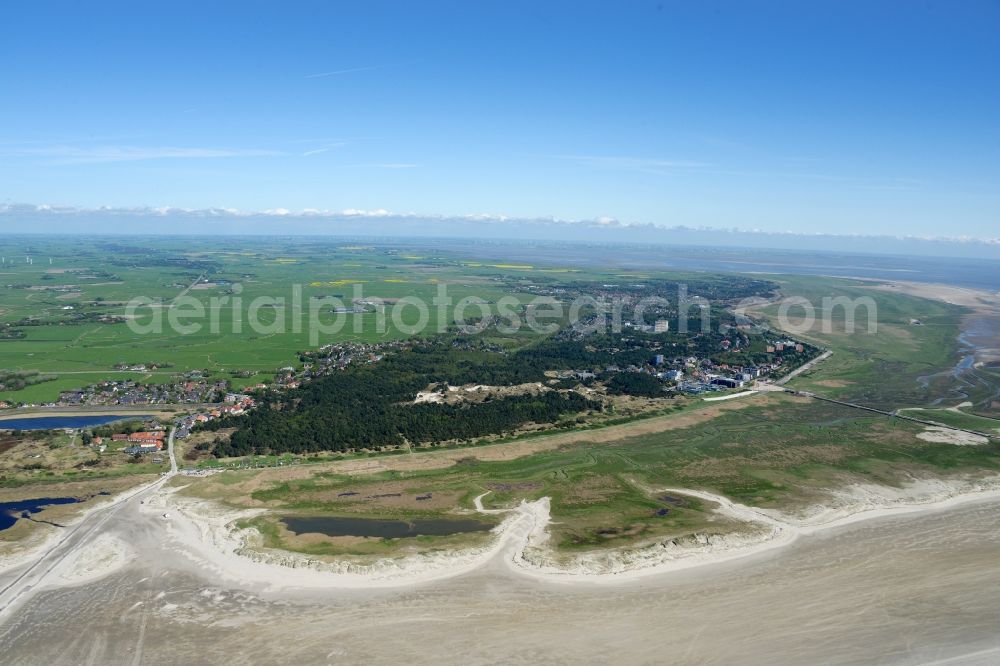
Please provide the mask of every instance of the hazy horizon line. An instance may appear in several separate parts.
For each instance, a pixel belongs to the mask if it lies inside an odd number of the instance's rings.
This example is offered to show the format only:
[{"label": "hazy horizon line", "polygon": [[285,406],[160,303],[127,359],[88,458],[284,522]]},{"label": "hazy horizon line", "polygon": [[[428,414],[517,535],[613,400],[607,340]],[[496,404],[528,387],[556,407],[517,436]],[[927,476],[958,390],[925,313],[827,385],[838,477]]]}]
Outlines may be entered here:
[{"label": "hazy horizon line", "polygon": [[1000,259],[1000,238],[952,237],[931,237],[882,234],[847,234],[680,225],[669,226],[643,222],[628,222],[609,217],[571,220],[554,217],[522,217],[488,214],[454,215],[389,211],[385,209],[303,210],[295,211],[284,208],[250,211],[233,208],[127,207],[104,206],[96,208],[46,204],[0,203],[0,220],[8,234],[47,235],[51,234],[130,236],[338,236],[345,237],[437,239],[451,238],[496,241],[565,242],[671,245],[776,250],[847,252],[865,254]]},{"label": "hazy horizon line", "polygon": [[552,216],[511,216],[499,214],[444,214],[390,211],[386,209],[361,209],[349,208],[340,210],[308,208],[297,210],[281,208],[258,210],[247,210],[230,207],[193,208],[169,206],[158,207],[148,206],[107,206],[93,207],[62,205],[15,203],[0,203],[0,217],[20,214],[83,215],[104,214],[164,218],[172,216],[203,219],[240,219],[267,218],[302,221],[375,219],[379,220],[424,221],[519,225],[549,225],[646,230],[710,232],[770,236],[797,236],[805,238],[857,238],[886,239],[965,244],[1000,245],[1000,237],[988,238],[969,236],[931,236],[879,233],[866,234],[823,231],[812,232],[701,225],[695,226],[683,224],[667,225],[644,222],[623,221],[613,217],[601,216],[593,218],[569,219]]}]

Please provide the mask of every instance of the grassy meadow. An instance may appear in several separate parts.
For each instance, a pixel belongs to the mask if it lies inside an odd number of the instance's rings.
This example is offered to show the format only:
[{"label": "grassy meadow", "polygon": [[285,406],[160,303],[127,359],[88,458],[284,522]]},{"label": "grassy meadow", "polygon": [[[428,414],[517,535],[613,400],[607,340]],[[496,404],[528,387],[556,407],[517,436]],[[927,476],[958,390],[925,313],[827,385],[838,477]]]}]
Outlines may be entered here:
[{"label": "grassy meadow", "polygon": [[[640,421],[517,438],[495,445],[423,452],[403,450],[379,456],[362,454],[309,458],[287,457],[279,468],[230,470],[205,478],[176,480],[191,494],[238,506],[270,509],[254,521],[268,545],[321,555],[378,555],[405,548],[432,549],[481,540],[482,536],[393,540],[304,538],[285,529],[279,518],[288,515],[333,515],[399,519],[470,515],[473,498],[486,492],[485,505],[497,509],[544,497],[552,498],[552,543],[564,553],[735,529],[714,516],[705,502],[663,491],[668,487],[709,490],[755,506],[796,509],[824,500],[830,487],[860,482],[898,485],[915,476],[995,473],[1000,465],[997,440],[982,446],[935,444],[917,438],[921,425],[782,394],[757,395],[711,406],[697,398],[676,400],[678,407]],[[258,374],[234,383],[263,381],[312,346],[306,330],[267,333],[237,332],[231,307],[215,307],[220,332],[136,334],[124,323],[97,323],[87,317],[124,314],[127,299],[145,295],[164,305],[183,293],[198,299],[211,311],[213,300],[238,294],[247,303],[259,296],[292,298],[291,285],[302,285],[303,298],[337,296],[349,306],[356,293],[388,300],[416,296],[430,302],[443,284],[454,301],[469,296],[490,302],[514,293],[525,302],[524,285],[556,286],[567,280],[642,281],[659,273],[538,265],[511,260],[469,260],[442,252],[348,242],[260,239],[232,241],[158,239],[155,244],[94,238],[75,243],[44,239],[1,240],[0,325],[35,318],[50,325],[24,326],[25,339],[0,339],[0,369],[42,372],[57,379],[0,394],[0,399],[33,402],[55,399],[60,391],[116,376],[164,382],[189,369],[209,369],[217,378],[239,370]],[[965,309],[874,288],[862,281],[814,277],[772,276],[785,296],[804,296],[832,326],[791,333],[835,353],[790,383],[791,387],[888,409],[919,408],[909,413],[952,425],[987,431],[998,422],[947,408],[961,401],[950,369],[960,360],[956,339]],[[384,333],[377,331],[375,313],[346,314],[359,322],[319,341],[374,341],[408,334],[391,323]],[[826,296],[870,299],[877,309],[877,333],[865,330],[867,311],[860,307],[856,333],[844,333],[844,309],[821,310]],[[778,306],[771,303],[750,310],[778,327]],[[170,365],[142,373],[113,370],[119,363]],[[74,462],[64,473],[74,477],[101,472],[77,470]],[[276,309],[263,308],[261,320],[276,316]],[[955,395],[955,401],[935,406],[934,400]],[[53,446],[53,456],[70,447]]]},{"label": "grassy meadow", "polygon": [[[807,341],[833,351],[833,355],[814,368],[791,381],[790,387],[887,409],[924,405],[941,395],[944,386],[931,379],[932,375],[955,365],[960,357],[956,343],[964,308],[902,294],[879,291],[871,287],[871,283],[844,279],[798,276],[780,276],[775,278],[781,285],[781,296],[806,298],[815,310],[816,324],[806,331],[794,333]],[[845,297],[849,299],[872,299],[875,325],[869,329],[868,310],[863,305],[855,310],[855,332],[847,332],[845,307],[839,306],[824,310],[823,298]],[[779,306],[773,304],[758,310],[774,328],[780,330]],[[786,316],[794,327],[802,322],[803,308],[791,307]],[[829,331],[823,331],[822,321],[825,317],[829,322]]]},{"label": "grassy meadow", "polygon": [[[491,312],[500,296],[512,294],[518,284],[552,281],[580,273],[579,269],[477,261],[348,242],[260,239],[250,238],[231,241],[160,239],[146,243],[141,240],[86,239],[74,243],[38,237],[0,240],[0,252],[5,262],[0,268],[0,325],[33,320],[45,325],[16,326],[27,334],[23,339],[0,339],[0,370],[35,371],[55,378],[17,391],[0,391],[0,399],[28,403],[54,400],[61,392],[110,378],[148,382],[168,381],[187,370],[202,369],[224,374],[240,370],[258,374],[250,378],[233,378],[234,386],[266,380],[280,367],[296,364],[296,353],[315,347],[307,329],[310,298],[336,297],[350,309],[354,297],[380,298],[391,305],[399,298],[416,297],[430,304],[443,284],[454,303],[464,298],[482,299]],[[182,334],[165,325],[162,332],[136,333],[125,323],[102,323],[91,320],[102,315],[125,317],[127,301],[140,296],[153,300],[166,325],[169,303],[182,294],[199,300],[206,312],[201,331]],[[372,342],[405,336],[419,318],[415,308],[404,308],[400,322],[388,318],[382,327],[375,312],[339,314],[345,324],[339,332],[319,334],[318,344],[346,341]],[[285,298],[283,311],[266,302],[254,314],[267,331],[253,332],[248,321],[250,303],[259,297]],[[113,366],[159,364],[159,370],[143,372],[116,371]],[[152,324],[154,314],[151,306],[136,309],[136,324]],[[436,332],[437,312],[432,307],[429,333]],[[293,284],[301,288],[300,306],[293,302]],[[233,299],[242,298],[242,306],[234,314]],[[326,325],[333,323],[328,312],[319,318]],[[477,316],[479,307],[471,306],[467,316]],[[295,319],[302,321],[301,330],[292,323]]]},{"label": "grassy meadow", "polygon": [[[828,489],[858,482],[898,486],[915,477],[993,474],[1000,466],[998,439],[984,446],[956,446],[919,440],[923,426],[835,405],[773,393],[741,399],[739,407],[688,422],[692,405],[674,414],[654,417],[640,435],[595,439],[583,430],[551,449],[531,450],[511,460],[481,459],[475,448],[447,467],[428,469],[406,464],[413,454],[396,455],[378,473],[338,473],[341,463],[296,469],[289,477],[272,470],[230,472],[198,482],[188,490],[238,505],[267,507],[272,511],[257,520],[270,545],[319,554],[363,554],[375,547],[365,542],[308,544],[281,527],[280,515],[360,515],[368,517],[446,516],[470,511],[472,498],[487,491],[486,506],[499,508],[542,497],[551,497],[553,545],[565,553],[679,537],[696,532],[726,532],[736,527],[719,521],[702,502],[661,492],[663,488],[694,488],[718,493],[750,505],[795,510],[828,500]],[[844,311],[832,312],[830,332],[819,326],[801,336],[835,353],[791,382],[790,386],[891,409],[929,404],[943,387],[932,378],[960,358],[955,342],[964,309],[932,301],[877,291],[856,280],[781,276],[782,295],[801,295],[820,308],[824,296],[871,297],[877,308],[877,332],[864,332],[866,312],[859,311],[860,333],[844,334]],[[952,409],[933,408],[906,412],[955,426],[984,429],[996,422]],[[434,506],[416,504],[413,497],[430,494],[437,500]],[[759,312],[777,324],[777,306],[766,306]],[[358,499],[398,492],[404,500]],[[392,551],[393,542],[378,545],[379,552]]]},{"label": "grassy meadow", "polygon": [[[349,462],[293,469],[231,471],[192,482],[185,492],[239,506],[267,507],[271,511],[254,524],[264,527],[270,545],[295,549],[301,544],[279,524],[281,515],[335,515],[385,518],[446,517],[471,512],[473,497],[489,491],[483,502],[489,508],[510,507],[523,500],[551,497],[553,545],[567,553],[607,546],[623,546],[653,539],[682,537],[695,532],[723,532],[734,528],[716,519],[702,501],[662,490],[668,487],[708,490],[750,505],[795,510],[826,499],[828,488],[854,483],[898,485],[915,476],[994,473],[1000,469],[1000,444],[961,446],[925,442],[915,436],[924,429],[915,424],[786,395],[770,394],[744,399],[744,405],[680,426],[675,415],[652,418],[642,434],[591,441],[584,431],[573,441],[505,460],[482,459],[474,448],[436,469],[413,460],[445,452],[392,456],[381,472],[361,473]],[[314,541],[305,551],[315,554],[372,553],[371,539],[341,544],[332,539],[319,548]],[[388,541],[376,547],[381,552],[392,546]]]}]

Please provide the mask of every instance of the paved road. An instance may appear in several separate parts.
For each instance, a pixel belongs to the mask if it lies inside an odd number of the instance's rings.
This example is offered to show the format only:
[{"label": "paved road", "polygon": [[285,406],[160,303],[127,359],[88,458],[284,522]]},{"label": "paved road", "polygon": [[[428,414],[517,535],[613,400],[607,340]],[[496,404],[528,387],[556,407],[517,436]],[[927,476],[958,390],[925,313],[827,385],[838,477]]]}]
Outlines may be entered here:
[{"label": "paved road", "polygon": [[949,429],[968,433],[988,438],[995,438],[996,436],[989,433],[949,425],[925,419],[907,416],[900,413],[900,409],[890,410],[879,409],[856,403],[829,398],[810,391],[797,390],[786,388],[784,384],[832,355],[832,351],[827,351],[772,383],[759,383],[755,386],[755,390],[766,391],[782,391],[861,410],[910,421],[929,426],[942,427]]},{"label": "paved road", "polygon": [[172,427],[169,434],[168,441],[168,453],[170,461],[170,470],[168,474],[168,478],[177,474],[179,470],[175,454],[175,436],[176,428]]},{"label": "paved road", "polygon": [[15,578],[0,589],[0,620],[19,603],[24,602],[34,590],[44,583],[49,574],[71,554],[84,545],[104,527],[106,523],[128,505],[138,503],[153,494],[168,480],[179,472],[174,450],[175,428],[171,428],[168,440],[168,452],[171,464],[170,471],[154,481],[130,492],[108,504],[92,511],[74,526],[65,529],[59,539],[39,556],[35,561],[27,565]]},{"label": "paved road", "polygon": [[187,295],[208,273],[202,272],[195,280],[176,296],[172,300],[169,307],[173,307],[179,299]]},{"label": "paved road", "polygon": [[788,392],[818,400],[879,414],[890,417],[913,422],[928,426],[938,427],[971,434],[989,439],[996,438],[995,434],[951,425],[931,420],[903,415],[900,409],[886,410],[827,397],[808,391],[797,391],[789,389],[784,389]]},{"label": "paved road", "polygon": [[783,385],[800,374],[810,369],[814,366],[832,355],[832,351],[829,350],[824,352],[819,356],[806,363],[784,376],[774,382],[776,385]]}]

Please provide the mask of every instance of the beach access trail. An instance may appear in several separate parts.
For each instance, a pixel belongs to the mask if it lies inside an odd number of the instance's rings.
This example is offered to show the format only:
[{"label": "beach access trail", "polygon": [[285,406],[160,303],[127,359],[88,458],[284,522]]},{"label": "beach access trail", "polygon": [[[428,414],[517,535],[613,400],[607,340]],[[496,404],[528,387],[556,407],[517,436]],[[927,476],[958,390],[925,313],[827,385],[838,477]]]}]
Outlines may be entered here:
[{"label": "beach access trail", "polygon": [[100,504],[87,511],[77,523],[57,533],[54,539],[45,544],[43,551],[10,581],[0,586],[0,620],[18,604],[24,602],[32,592],[47,583],[49,578],[64,562],[72,557],[94,537],[98,535],[111,519],[120,513],[124,507],[139,504],[156,493],[170,479],[179,472],[174,452],[175,429],[171,428],[168,440],[168,452],[171,464],[170,470],[154,481],[122,494],[108,503]]}]

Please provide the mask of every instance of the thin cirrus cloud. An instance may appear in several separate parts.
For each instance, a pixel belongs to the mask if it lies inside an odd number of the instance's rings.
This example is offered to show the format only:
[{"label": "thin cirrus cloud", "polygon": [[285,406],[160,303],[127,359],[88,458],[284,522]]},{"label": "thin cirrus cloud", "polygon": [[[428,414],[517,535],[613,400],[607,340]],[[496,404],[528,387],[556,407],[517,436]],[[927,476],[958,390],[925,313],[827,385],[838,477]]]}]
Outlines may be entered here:
[{"label": "thin cirrus cloud", "polygon": [[[197,160],[202,159],[281,157],[297,154],[278,150],[186,147],[147,147],[123,145],[80,146],[68,145],[46,146],[4,146],[0,143],[0,157],[36,159],[48,164],[89,164],[179,159]],[[335,167],[353,169],[407,169],[418,168],[420,164],[400,162],[374,162],[331,165]],[[332,143],[298,153],[301,158],[320,155],[346,144],[342,143]]]},{"label": "thin cirrus cloud", "polygon": [[330,71],[311,74],[305,76],[306,79],[312,79],[323,78],[346,74],[380,69],[384,67],[384,65],[373,65],[369,66],[363,66]]},{"label": "thin cirrus cloud", "polygon": [[419,168],[420,164],[410,163],[377,163],[379,164],[359,165],[354,166],[362,167],[366,166],[374,168],[391,169],[410,169]]},{"label": "thin cirrus cloud", "polygon": [[80,164],[110,162],[121,162],[172,159],[201,159],[280,156],[286,154],[280,151],[257,149],[205,148],[175,147],[151,147],[112,145],[86,147],[66,145],[31,148],[19,148],[0,150],[0,155],[7,157],[40,158],[56,164]]},{"label": "thin cirrus cloud", "polygon": [[315,148],[307,150],[301,153],[302,158],[326,153],[336,148],[342,147],[346,145],[346,142],[334,142],[336,143],[331,143]]},{"label": "thin cirrus cloud", "polygon": [[418,168],[422,165],[414,163],[360,163],[356,164],[351,164],[335,165],[341,168],[356,168],[361,169],[365,168],[382,169],[411,169]]},{"label": "thin cirrus cloud", "polygon": [[568,155],[561,155],[556,158],[574,162],[580,165],[597,169],[640,172],[658,174],[666,174],[681,169],[695,169],[709,166],[708,163],[698,161],[626,156],[569,155]]}]

